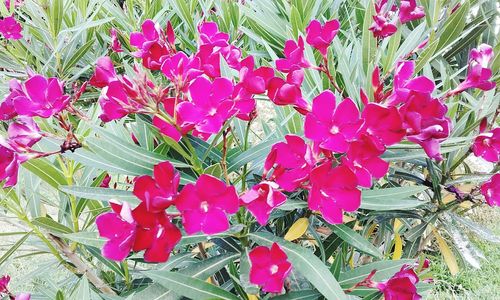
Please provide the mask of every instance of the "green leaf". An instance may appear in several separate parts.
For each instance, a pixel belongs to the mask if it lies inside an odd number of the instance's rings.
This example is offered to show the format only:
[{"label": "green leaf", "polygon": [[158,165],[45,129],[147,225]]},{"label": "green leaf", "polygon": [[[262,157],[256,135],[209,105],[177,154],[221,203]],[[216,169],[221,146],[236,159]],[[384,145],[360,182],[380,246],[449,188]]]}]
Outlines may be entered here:
[{"label": "green leaf", "polygon": [[62,237],[66,238],[72,241],[85,245],[98,248],[102,248],[104,244],[106,241],[102,238],[99,237],[97,232],[82,232],[75,233],[63,234]]},{"label": "green leaf", "polygon": [[368,30],[373,21],[371,16],[375,15],[375,11],[374,6],[372,1],[368,1],[365,11],[363,23],[362,40],[362,64],[366,73],[368,68],[371,64],[376,52],[376,40],[370,30]]},{"label": "green leaf", "polygon": [[282,246],[294,268],[310,281],[322,295],[329,299],[337,299],[341,300],[347,298],[334,277],[329,270],[313,253],[309,252],[300,246],[284,240],[269,233],[265,232],[249,233],[250,238],[260,244],[270,246],[275,242]]},{"label": "green leaf", "polygon": [[487,241],[494,243],[500,243],[500,237],[499,237],[494,233],[490,230],[484,226],[474,222],[470,220],[459,216],[455,214],[451,214],[452,218],[459,223],[463,225],[470,230],[480,237]]},{"label": "green leaf", "polygon": [[373,278],[374,281],[381,281],[386,280],[396,273],[401,268],[403,264],[410,264],[415,261],[411,259],[405,259],[407,260],[389,261],[380,261],[361,266],[349,271],[340,274],[339,284],[344,288],[351,287],[355,284],[365,279],[373,270],[377,270]]},{"label": "green leaf", "polygon": [[79,48],[69,59],[65,61],[62,72],[65,73],[69,71],[73,66],[77,64],[80,60],[91,48],[94,45],[95,41],[94,39],[91,39],[83,45],[79,47]]},{"label": "green leaf", "polygon": [[58,35],[61,29],[64,13],[64,0],[53,0],[52,2],[51,0],[51,4],[49,7],[51,8],[50,13],[52,32],[54,37]]},{"label": "green leaf", "polygon": [[369,241],[352,229],[345,225],[341,224],[339,225],[331,225],[329,226],[333,231],[336,235],[349,244],[360,251],[374,257],[381,258],[384,256],[379,249],[378,249]]},{"label": "green leaf", "polygon": [[38,226],[44,228],[53,233],[60,233],[64,234],[71,233],[74,231],[62,224],[61,224],[54,220],[50,218],[46,217],[37,217],[39,218],[35,218],[32,222],[33,224]]},{"label": "green leaf", "polygon": [[296,291],[290,292],[285,294],[270,298],[270,299],[275,300],[315,300],[320,298],[321,294],[319,293],[315,290],[306,290],[302,291]]},{"label": "green leaf", "polygon": [[10,248],[0,257],[0,266],[13,254],[14,254],[17,249],[24,243],[31,233],[32,232],[28,232],[20,239]]},{"label": "green leaf", "polygon": [[111,199],[115,199],[133,204],[138,204],[139,200],[135,197],[131,191],[120,190],[109,188],[92,187],[74,186],[60,186],[59,190],[72,195],[82,198],[86,199],[90,199],[104,201],[108,201]]},{"label": "green leaf", "polygon": [[399,187],[371,190],[362,190],[362,197],[361,208],[372,210],[397,210],[414,208],[422,205],[426,203],[426,201],[406,199],[409,197],[425,191],[429,187],[423,186],[412,186],[408,187]]},{"label": "green leaf", "polygon": [[157,271],[146,271],[144,274],[163,286],[168,289],[173,291],[178,294],[193,299],[219,299],[238,300],[239,298],[227,291],[199,279],[193,278],[189,276],[173,272]]},{"label": "green leaf", "polygon": [[38,159],[33,159],[29,160],[22,164],[22,166],[31,172],[50,185],[55,188],[58,188],[59,185],[64,185],[68,184],[65,177],[62,172],[62,171],[57,168],[45,158],[40,158]]},{"label": "green leaf", "polygon": [[463,30],[466,22],[467,16],[470,12],[470,5],[467,0],[459,9],[449,16],[444,25],[439,38],[439,42],[436,51],[438,51],[449,45],[451,43],[458,37]]}]

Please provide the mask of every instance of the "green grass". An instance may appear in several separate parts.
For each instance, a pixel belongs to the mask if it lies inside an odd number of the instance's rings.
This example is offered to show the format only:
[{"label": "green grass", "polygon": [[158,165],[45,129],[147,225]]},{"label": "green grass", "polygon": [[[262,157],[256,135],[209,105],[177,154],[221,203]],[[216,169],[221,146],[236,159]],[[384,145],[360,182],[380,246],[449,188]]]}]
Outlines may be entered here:
[{"label": "green grass", "polygon": [[[482,251],[487,259],[482,261],[481,269],[474,269],[469,265],[460,264],[460,271],[456,276],[452,276],[443,260],[442,255],[430,256],[431,261],[431,270],[436,285],[433,292],[426,298],[432,300],[464,299],[477,300],[485,300],[500,299],[500,245],[488,242],[470,233],[469,237],[478,249]],[[495,234],[500,236],[500,208],[493,208],[485,206],[477,209],[469,216],[475,221],[482,224],[492,230]]]}]

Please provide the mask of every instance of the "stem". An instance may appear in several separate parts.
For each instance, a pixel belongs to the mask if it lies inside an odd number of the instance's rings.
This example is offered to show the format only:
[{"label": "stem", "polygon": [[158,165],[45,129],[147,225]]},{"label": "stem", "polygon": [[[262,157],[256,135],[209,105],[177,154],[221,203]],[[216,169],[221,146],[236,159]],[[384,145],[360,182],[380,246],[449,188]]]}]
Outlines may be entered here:
[{"label": "stem", "polygon": [[330,82],[338,92],[342,95],[344,95],[344,93],[337,84],[331,73],[329,69],[328,62],[328,61],[326,57],[323,57],[323,65],[319,70],[326,74]]},{"label": "stem", "polygon": [[469,148],[465,154],[461,157],[459,159],[455,164],[453,164],[449,171],[449,173],[451,173],[463,163],[463,162],[472,152],[471,148]]},{"label": "stem", "polygon": [[227,158],[227,133],[228,133],[225,129],[222,134],[223,136],[223,141],[222,158],[221,163],[220,163],[223,170],[224,177],[227,184],[230,184],[229,175],[228,177]]},{"label": "stem", "polygon": [[105,294],[112,295],[116,295],[116,293],[101,279],[95,274],[87,264],[80,259],[62,239],[51,234],[48,236],[54,241],[61,251],[76,268],[76,271],[78,274],[85,275],[90,282],[98,289]]},{"label": "stem", "polygon": [[[253,119],[251,119],[247,124],[246,130],[245,133],[244,142],[243,151],[245,151],[248,149],[248,145],[249,141],[248,140],[251,127],[251,123]],[[246,183],[247,169],[248,167],[246,163],[243,167],[242,180],[242,188],[241,190],[243,193],[246,189]]]}]

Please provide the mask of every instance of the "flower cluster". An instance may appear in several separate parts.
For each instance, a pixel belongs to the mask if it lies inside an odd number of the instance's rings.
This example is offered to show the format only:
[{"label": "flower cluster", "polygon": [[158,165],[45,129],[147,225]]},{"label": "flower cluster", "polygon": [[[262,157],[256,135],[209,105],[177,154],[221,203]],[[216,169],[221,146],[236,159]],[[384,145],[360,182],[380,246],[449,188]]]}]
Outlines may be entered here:
[{"label": "flower cluster", "polygon": [[[18,40],[23,38],[22,31],[22,27],[20,23],[15,19],[14,15],[4,17],[0,17],[0,36],[2,36],[8,40]],[[15,9],[23,3],[19,0],[12,2],[12,4],[10,0],[5,0],[5,5],[8,11],[10,10],[11,3]]]},{"label": "flower cluster", "polygon": [[385,38],[391,36],[397,31],[397,27],[395,23],[397,17],[402,25],[408,22],[422,18],[425,16],[424,7],[417,5],[416,0],[400,0],[399,12],[395,4],[391,7],[388,7],[388,0],[379,0],[374,4],[376,15],[373,16],[373,22],[369,29],[376,38]]},{"label": "flower cluster", "polygon": [[63,82],[56,78],[47,78],[41,75],[31,75],[29,79],[23,82],[13,79],[9,82],[10,90],[0,104],[0,120],[6,121],[11,120],[7,132],[7,138],[0,137],[0,154],[1,158],[0,180],[6,180],[4,187],[14,186],[17,182],[17,176],[19,165],[29,159],[45,155],[30,148],[42,138],[42,134],[37,124],[33,119],[35,117],[47,118],[57,115],[69,105],[70,97],[64,94]]}]

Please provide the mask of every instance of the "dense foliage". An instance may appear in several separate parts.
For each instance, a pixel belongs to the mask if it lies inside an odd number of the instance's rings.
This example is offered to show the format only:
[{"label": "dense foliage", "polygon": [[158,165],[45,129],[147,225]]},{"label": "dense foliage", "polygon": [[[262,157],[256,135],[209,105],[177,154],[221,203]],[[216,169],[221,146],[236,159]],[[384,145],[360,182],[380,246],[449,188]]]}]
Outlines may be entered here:
[{"label": "dense foliage", "polygon": [[[495,1],[335,0],[251,0],[247,1],[199,0],[118,1],[78,0],[24,1],[0,3],[0,71],[4,96],[0,103],[0,169],[2,218],[14,218],[22,232],[3,232],[1,236],[21,236],[0,258],[0,265],[38,255],[43,264],[28,277],[33,281],[32,291],[12,291],[8,274],[0,278],[0,295],[13,299],[245,299],[420,299],[433,285],[424,250],[431,246],[439,249],[452,275],[460,271],[458,258],[469,267],[478,268],[484,256],[468,241],[466,230],[497,244],[500,238],[468,219],[465,212],[479,205],[500,206],[500,143],[498,77],[500,47],[492,25],[498,16]],[[477,157],[494,165],[489,173],[481,173],[468,166],[468,157]],[[34,250],[27,255],[14,255],[27,244]]]}]

